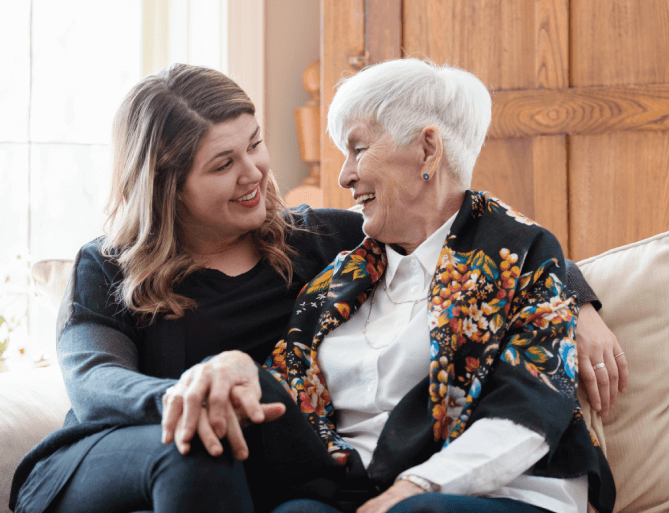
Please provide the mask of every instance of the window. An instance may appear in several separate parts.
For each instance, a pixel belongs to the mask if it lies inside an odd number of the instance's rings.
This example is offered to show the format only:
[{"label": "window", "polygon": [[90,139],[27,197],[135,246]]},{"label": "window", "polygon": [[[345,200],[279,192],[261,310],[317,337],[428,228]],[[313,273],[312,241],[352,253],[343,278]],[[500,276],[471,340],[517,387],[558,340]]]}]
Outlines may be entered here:
[{"label": "window", "polygon": [[174,62],[198,64],[229,72],[254,99],[261,120],[264,110],[264,0],[58,0],[16,0],[2,4],[0,20],[0,70],[0,217],[2,224],[0,243],[0,356],[26,367],[43,358],[48,362],[55,363],[55,315],[29,291],[29,263],[44,259],[73,259],[80,246],[102,234],[103,208],[107,198],[111,168],[110,136],[113,116],[124,95],[140,78]]}]

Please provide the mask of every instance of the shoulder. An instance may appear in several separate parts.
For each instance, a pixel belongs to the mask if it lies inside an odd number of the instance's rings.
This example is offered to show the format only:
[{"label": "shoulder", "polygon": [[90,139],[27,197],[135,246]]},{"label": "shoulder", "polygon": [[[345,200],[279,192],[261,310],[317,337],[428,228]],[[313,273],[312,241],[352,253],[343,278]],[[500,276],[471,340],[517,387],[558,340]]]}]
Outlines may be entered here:
[{"label": "shoulder", "polygon": [[113,255],[106,255],[103,249],[104,238],[100,237],[84,245],[79,251],[75,259],[68,289],[70,300],[91,309],[99,311],[105,311],[110,314],[119,312],[121,308],[115,299],[117,291],[123,280],[123,274]]},{"label": "shoulder", "polygon": [[338,253],[357,247],[364,238],[362,230],[362,216],[358,213],[352,211],[335,209],[313,209],[306,205],[302,205],[291,210],[294,218],[295,228],[289,233],[289,243],[297,253],[295,262],[298,274],[307,281],[312,278],[326,266],[332,262]]},{"label": "shoulder", "polygon": [[328,208],[314,209],[305,204],[290,209],[298,227],[303,227],[308,229],[325,228],[341,230],[361,230],[363,219],[361,214],[357,212],[349,210]]},{"label": "shoulder", "polygon": [[487,192],[471,191],[472,216],[481,216],[481,221],[508,235],[513,234],[515,239],[528,246],[546,247],[550,251],[557,251],[562,255],[561,247],[555,236],[547,229],[500,199]]},{"label": "shoulder", "polygon": [[112,256],[105,255],[102,248],[104,239],[101,237],[86,244],[80,249],[75,258],[71,276],[68,282],[60,307],[57,320],[57,335],[59,339],[67,327],[82,322],[92,321],[101,324],[111,324],[113,319],[119,319],[124,310],[117,299],[117,292],[123,278],[122,272]]},{"label": "shoulder", "polygon": [[115,258],[115,252],[106,255],[103,249],[104,237],[100,237],[84,245],[79,251],[75,259],[75,270],[79,278],[92,278],[96,275],[103,277],[111,284],[121,282],[123,277]]},{"label": "shoulder", "polygon": [[361,242],[364,237],[362,230],[362,217],[359,213],[348,210],[334,209],[313,209],[307,205],[301,205],[291,210],[297,230],[293,230],[292,237],[294,243],[305,243],[337,247],[337,252],[355,247]]},{"label": "shoulder", "polygon": [[494,259],[500,258],[504,259],[506,255],[515,255],[523,271],[537,269],[549,261],[553,261],[562,274],[565,270],[563,251],[557,239],[551,232],[503,201],[487,192],[472,191],[467,191],[462,207],[451,231],[453,239],[451,246],[459,252],[466,252],[475,249],[484,249],[485,253]]}]

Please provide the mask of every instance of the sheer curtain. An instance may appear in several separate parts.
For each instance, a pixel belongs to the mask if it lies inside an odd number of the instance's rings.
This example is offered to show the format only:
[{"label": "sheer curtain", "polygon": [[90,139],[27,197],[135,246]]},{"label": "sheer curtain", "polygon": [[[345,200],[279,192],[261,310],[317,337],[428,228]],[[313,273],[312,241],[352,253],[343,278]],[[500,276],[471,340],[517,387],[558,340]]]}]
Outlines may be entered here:
[{"label": "sheer curtain", "polygon": [[111,166],[109,145],[113,115],[124,94],[141,76],[142,22],[142,4],[135,0],[13,0],[0,6],[0,220],[0,315],[6,321],[0,325],[0,344],[10,338],[4,356],[27,365],[43,357],[53,361],[55,315],[42,306],[29,292],[27,271],[31,261],[48,258],[72,258],[80,246],[101,234],[103,217],[102,212],[107,193]]}]

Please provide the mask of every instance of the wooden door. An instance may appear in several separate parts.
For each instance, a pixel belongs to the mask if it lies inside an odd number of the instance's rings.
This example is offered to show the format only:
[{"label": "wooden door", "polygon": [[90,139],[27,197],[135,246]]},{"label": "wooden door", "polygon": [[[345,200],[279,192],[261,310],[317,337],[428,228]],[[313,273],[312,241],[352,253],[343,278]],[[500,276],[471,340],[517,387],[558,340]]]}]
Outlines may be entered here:
[{"label": "wooden door", "polygon": [[[325,113],[333,95],[335,82],[361,65],[403,56],[428,57],[438,63],[456,65],[476,74],[490,89],[493,99],[493,122],[474,172],[473,188],[489,191],[546,227],[558,237],[566,254],[576,261],[669,229],[669,0],[644,0],[641,5],[635,0],[347,0],[322,0],[322,108]],[[323,138],[322,182],[327,206],[350,207],[351,199],[335,185],[343,159],[328,139]]]}]

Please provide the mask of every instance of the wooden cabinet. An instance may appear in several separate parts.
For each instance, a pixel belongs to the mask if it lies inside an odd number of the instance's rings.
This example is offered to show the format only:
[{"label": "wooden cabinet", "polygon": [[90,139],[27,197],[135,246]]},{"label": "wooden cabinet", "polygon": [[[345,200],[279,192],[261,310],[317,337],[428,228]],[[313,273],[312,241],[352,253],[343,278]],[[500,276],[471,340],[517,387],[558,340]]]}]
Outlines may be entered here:
[{"label": "wooden cabinet", "polygon": [[555,233],[569,256],[576,261],[669,229],[669,0],[470,0],[322,0],[321,63],[322,117],[321,184],[327,206],[347,207],[353,204],[349,192],[338,188],[337,177],[344,158],[324,134],[325,115],[338,81],[364,65],[402,56],[427,57],[438,63],[456,65],[476,74],[488,86],[493,98],[493,119],[487,140],[474,171],[473,188],[490,191]]}]

